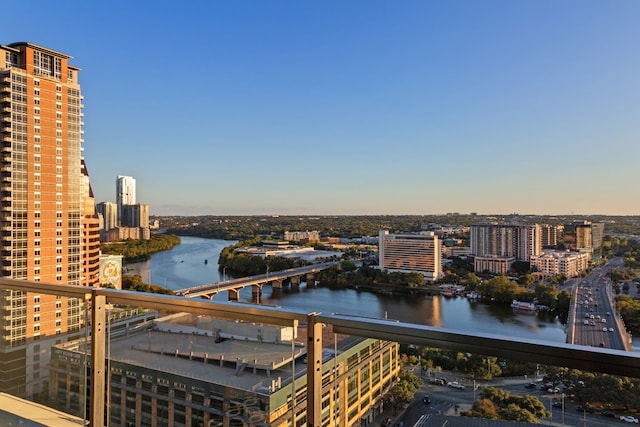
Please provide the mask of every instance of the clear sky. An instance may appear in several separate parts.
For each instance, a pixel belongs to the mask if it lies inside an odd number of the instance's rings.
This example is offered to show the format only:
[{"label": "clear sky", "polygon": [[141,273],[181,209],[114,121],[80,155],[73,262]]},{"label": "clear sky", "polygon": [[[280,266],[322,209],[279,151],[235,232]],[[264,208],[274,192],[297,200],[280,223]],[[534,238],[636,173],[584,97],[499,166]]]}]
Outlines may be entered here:
[{"label": "clear sky", "polygon": [[149,204],[152,215],[317,214],[437,214],[446,212],[640,215],[640,0],[538,0],[380,1],[376,0],[80,1],[21,0],[3,3],[0,44],[27,41],[72,55],[72,64],[82,68],[80,79],[85,100],[85,157],[97,201],[115,201],[117,175],[132,175],[137,181],[137,202]]}]

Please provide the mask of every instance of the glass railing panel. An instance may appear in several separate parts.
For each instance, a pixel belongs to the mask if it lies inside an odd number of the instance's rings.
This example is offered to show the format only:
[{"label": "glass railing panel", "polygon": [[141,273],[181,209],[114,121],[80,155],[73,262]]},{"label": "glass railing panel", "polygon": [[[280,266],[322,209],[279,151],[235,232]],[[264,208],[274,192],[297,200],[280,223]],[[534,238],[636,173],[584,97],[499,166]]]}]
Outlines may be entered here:
[{"label": "glass railing panel", "polygon": [[202,299],[190,300],[180,299],[187,302],[185,311],[199,303],[198,312],[149,309],[116,303],[108,305],[106,342],[107,402],[107,425],[164,426],[204,425],[209,426],[271,426],[275,420],[290,419],[292,414],[291,395],[295,387],[303,387],[306,371],[305,358],[306,352],[304,326],[295,320],[248,317],[249,304],[229,304],[238,314],[216,315],[216,310],[211,310],[211,315],[202,314],[202,306],[226,307],[227,303],[213,303]]},{"label": "glass railing panel", "polygon": [[4,290],[0,292],[2,300],[0,312],[3,335],[0,368],[0,400],[0,412],[3,421],[22,425],[32,423],[64,425],[78,425],[81,419],[87,419],[86,396],[88,380],[86,367],[91,354],[63,350],[62,346],[83,346],[82,338],[86,335],[87,313],[88,307],[82,299],[38,292],[37,286],[33,292]]}]

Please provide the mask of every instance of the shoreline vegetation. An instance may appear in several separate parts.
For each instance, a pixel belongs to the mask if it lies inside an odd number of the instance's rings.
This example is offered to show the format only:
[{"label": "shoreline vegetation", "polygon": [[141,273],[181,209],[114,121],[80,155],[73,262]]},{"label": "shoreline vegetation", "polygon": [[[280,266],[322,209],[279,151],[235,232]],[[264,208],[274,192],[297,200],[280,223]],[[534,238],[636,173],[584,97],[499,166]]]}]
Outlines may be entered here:
[{"label": "shoreline vegetation", "polygon": [[[351,289],[383,295],[431,296],[440,295],[447,297],[460,296],[492,304],[511,305],[516,301],[544,306],[560,317],[561,323],[566,323],[571,296],[567,290],[559,291],[558,285],[565,281],[566,277],[556,277],[546,283],[539,283],[521,266],[513,274],[518,277],[494,276],[473,273],[472,264],[457,258],[452,265],[445,268],[445,278],[435,283],[425,283],[423,275],[416,273],[390,273],[378,270],[366,264],[359,268],[351,260],[343,260],[339,266],[323,271],[317,275],[317,285],[333,289]],[[617,295],[616,307],[632,334],[640,333],[640,300],[628,296],[629,284],[622,288],[617,284],[620,279],[631,280],[636,276],[627,271],[640,265],[640,245],[615,237],[606,236],[603,246],[608,256],[624,256],[627,270],[610,273]],[[234,252],[237,247],[259,245],[266,239],[272,239],[273,232],[266,236],[255,236],[224,248],[221,252],[218,262],[218,270],[226,270],[229,275],[238,277],[267,273],[300,266],[306,263],[298,260],[277,257],[265,258]],[[147,241],[130,240],[100,245],[104,254],[121,254],[125,265],[148,260],[152,254],[171,249],[182,241],[176,234],[156,233]],[[156,285],[144,284],[138,274],[123,274],[123,281],[128,283],[129,289],[151,292],[168,293],[173,292]],[[229,234],[201,233],[203,225],[192,221],[193,228],[185,232],[185,228],[176,227],[171,230],[186,235],[207,238],[229,238]]]}]

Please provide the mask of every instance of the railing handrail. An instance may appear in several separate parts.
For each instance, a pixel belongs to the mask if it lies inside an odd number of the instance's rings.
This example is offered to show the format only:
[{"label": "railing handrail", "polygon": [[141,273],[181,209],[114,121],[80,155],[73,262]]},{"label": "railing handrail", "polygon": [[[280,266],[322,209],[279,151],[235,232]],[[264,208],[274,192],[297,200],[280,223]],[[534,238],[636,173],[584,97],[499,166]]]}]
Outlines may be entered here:
[{"label": "railing handrail", "polygon": [[334,333],[343,334],[473,353],[584,370],[640,378],[640,354],[617,350],[589,347],[473,332],[467,332],[382,319],[362,318],[354,316],[335,314],[307,313],[293,310],[231,302],[225,303],[168,295],[143,293],[104,288],[93,288],[9,279],[0,279],[0,288],[43,294],[51,294],[91,300],[91,425],[98,427],[103,425],[105,378],[105,305],[114,303],[172,312],[184,312],[228,319],[246,320],[260,323],[290,326],[297,326],[301,321],[307,323],[307,335],[306,349],[311,362],[307,364],[307,393],[314,397],[307,407],[309,425],[321,426],[321,369],[316,368],[322,361],[322,325],[332,324]]}]

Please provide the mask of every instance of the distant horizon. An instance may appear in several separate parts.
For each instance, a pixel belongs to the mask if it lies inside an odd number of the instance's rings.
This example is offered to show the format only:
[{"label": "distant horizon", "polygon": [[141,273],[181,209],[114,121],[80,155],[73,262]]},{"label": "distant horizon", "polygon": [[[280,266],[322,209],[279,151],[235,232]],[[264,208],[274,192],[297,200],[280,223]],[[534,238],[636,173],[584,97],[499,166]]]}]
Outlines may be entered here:
[{"label": "distant horizon", "polygon": [[362,0],[310,2],[205,2],[160,4],[119,0],[104,2],[75,2],[71,8],[40,0],[24,0],[3,5],[5,16],[26,18],[3,20],[3,44],[26,41],[72,56],[70,63],[78,68],[84,106],[83,153],[96,202],[116,200],[115,177],[122,175],[137,179],[137,200],[159,215],[257,215],[267,211],[283,215],[364,215],[373,211],[402,212],[412,216],[426,211],[461,212],[487,211],[510,212],[604,212],[590,215],[633,216],[640,214],[640,200],[634,187],[640,156],[640,57],[638,53],[640,1],[552,0],[460,0],[455,2]]},{"label": "distant horizon", "polygon": [[160,217],[169,216],[196,217],[212,216],[229,217],[255,216],[276,217],[290,217],[294,216],[309,217],[317,216],[322,217],[360,216],[451,216],[459,215],[462,216],[498,216],[502,217],[507,216],[545,216],[554,217],[567,216],[590,217],[596,216],[601,217],[640,217],[640,214],[633,215],[619,214],[583,214],[579,213],[561,214],[534,214],[530,213],[526,214],[514,213],[505,214],[495,213],[473,213],[451,212],[438,214],[433,213],[425,214],[391,214],[379,213],[357,214],[302,214],[298,213],[288,214],[266,213],[262,214],[155,214],[151,213],[150,216]]}]

